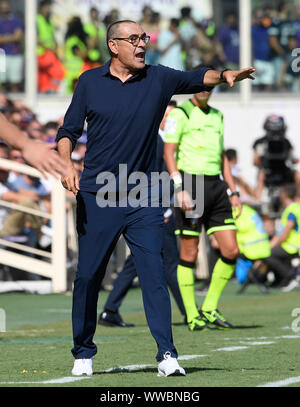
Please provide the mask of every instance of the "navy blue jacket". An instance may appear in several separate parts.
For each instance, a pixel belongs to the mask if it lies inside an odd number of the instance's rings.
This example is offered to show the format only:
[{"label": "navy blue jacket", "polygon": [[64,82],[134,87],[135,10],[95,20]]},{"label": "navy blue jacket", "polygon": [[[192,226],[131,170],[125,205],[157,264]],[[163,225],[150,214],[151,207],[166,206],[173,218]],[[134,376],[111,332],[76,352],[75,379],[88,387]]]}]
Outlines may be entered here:
[{"label": "navy blue jacket", "polygon": [[63,125],[59,128],[56,141],[66,136],[71,140],[73,150],[82,133],[85,120],[87,120],[87,149],[84,162],[84,170],[80,182],[80,189],[86,191],[97,192],[100,186],[96,184],[96,177],[101,172],[112,172],[118,181],[119,164],[127,164],[128,174],[137,171],[144,172],[149,176],[152,171],[156,171],[156,148],[158,129],[169,101],[174,94],[192,94],[203,90],[203,78],[208,68],[185,72],[172,69],[161,65],[155,66],[147,65],[124,83],[110,73],[110,60],[104,66],[86,71],[79,78],[71,103],[66,113]]}]

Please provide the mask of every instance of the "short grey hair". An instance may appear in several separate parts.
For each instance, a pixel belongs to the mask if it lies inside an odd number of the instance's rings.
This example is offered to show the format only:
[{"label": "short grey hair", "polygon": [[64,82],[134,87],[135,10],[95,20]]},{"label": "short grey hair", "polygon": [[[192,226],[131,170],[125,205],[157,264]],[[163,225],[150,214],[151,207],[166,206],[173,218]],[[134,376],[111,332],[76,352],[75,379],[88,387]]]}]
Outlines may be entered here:
[{"label": "short grey hair", "polygon": [[135,21],[131,20],[118,20],[120,21],[116,21],[110,24],[107,29],[106,38],[107,46],[110,53],[111,55],[112,53],[108,44],[111,39],[118,37],[120,25],[125,24],[123,23],[128,23],[139,24]]}]

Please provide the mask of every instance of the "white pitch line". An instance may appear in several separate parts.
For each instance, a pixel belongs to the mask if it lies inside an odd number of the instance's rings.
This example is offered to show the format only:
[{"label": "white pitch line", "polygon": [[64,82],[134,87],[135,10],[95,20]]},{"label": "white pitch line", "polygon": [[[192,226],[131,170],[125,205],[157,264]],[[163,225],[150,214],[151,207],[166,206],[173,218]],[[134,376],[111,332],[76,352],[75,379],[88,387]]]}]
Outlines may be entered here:
[{"label": "white pitch line", "polygon": [[240,350],[246,349],[249,347],[247,346],[233,346],[231,347],[226,347],[220,348],[213,350],[212,351],[212,352],[221,351],[228,351],[228,352]]},{"label": "white pitch line", "polygon": [[240,343],[242,343],[254,346],[263,345],[267,345],[276,343],[273,341],[260,341],[250,342],[244,341],[240,341]]},{"label": "white pitch line", "polygon": [[147,364],[145,365],[133,365],[123,366],[119,366],[112,368],[110,368],[104,371],[106,373],[119,372],[134,371],[138,370],[142,370],[147,367],[153,367],[154,365]]},{"label": "white pitch line", "polygon": [[300,338],[300,335],[283,335],[279,337],[275,337],[275,339],[279,338],[282,339],[280,338],[287,339],[295,339]]},{"label": "white pitch line", "polygon": [[204,355],[183,355],[178,357],[178,360],[188,360],[204,357],[208,356],[206,355],[202,354]]},{"label": "white pitch line", "polygon": [[[156,365],[150,364],[146,364],[142,365],[136,364],[138,365],[118,366],[105,370],[106,373],[116,372],[120,372],[133,371],[142,370],[148,367],[156,367]],[[178,360],[189,360],[204,357],[208,355],[183,355],[178,357]]]},{"label": "white pitch line", "polygon": [[287,386],[291,384],[299,383],[300,381],[300,376],[296,377],[293,377],[277,381],[273,382],[266,383],[262,385],[256,386],[259,387],[282,387]]}]

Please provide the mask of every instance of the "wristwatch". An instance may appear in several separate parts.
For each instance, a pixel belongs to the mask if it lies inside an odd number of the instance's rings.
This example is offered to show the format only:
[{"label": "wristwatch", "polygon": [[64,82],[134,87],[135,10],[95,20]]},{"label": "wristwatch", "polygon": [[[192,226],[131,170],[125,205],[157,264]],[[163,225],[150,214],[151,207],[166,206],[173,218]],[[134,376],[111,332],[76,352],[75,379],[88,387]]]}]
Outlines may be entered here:
[{"label": "wristwatch", "polygon": [[240,195],[239,191],[230,192],[232,191],[228,188],[227,191],[227,193],[230,198],[234,196],[236,196],[240,197]]},{"label": "wristwatch", "polygon": [[183,189],[182,188],[182,177],[180,173],[179,172],[175,172],[171,174],[171,179],[172,179],[174,183],[174,187],[175,191]]},{"label": "wristwatch", "polygon": [[226,68],[222,70],[220,76],[221,83],[222,82],[226,82],[225,78],[224,77],[224,72],[229,71],[227,70],[231,70],[228,68]]}]

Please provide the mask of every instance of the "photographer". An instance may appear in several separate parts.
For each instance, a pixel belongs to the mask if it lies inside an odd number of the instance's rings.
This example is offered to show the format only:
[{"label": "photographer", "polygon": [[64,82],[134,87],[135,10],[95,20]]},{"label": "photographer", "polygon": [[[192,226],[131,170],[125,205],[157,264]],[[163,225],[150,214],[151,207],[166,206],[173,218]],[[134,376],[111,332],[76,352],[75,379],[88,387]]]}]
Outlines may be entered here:
[{"label": "photographer", "polygon": [[[272,202],[272,196],[280,186],[289,183],[298,182],[299,176],[293,168],[293,165],[298,162],[293,156],[293,147],[290,142],[286,137],[286,130],[287,128],[283,117],[276,115],[269,115],[266,119],[263,127],[266,133],[263,137],[256,140],[253,145],[254,154],[253,155],[253,164],[259,168],[258,179],[258,184],[257,189],[258,197],[260,200],[265,187],[267,188]],[[278,205],[274,200],[274,207]]]}]

